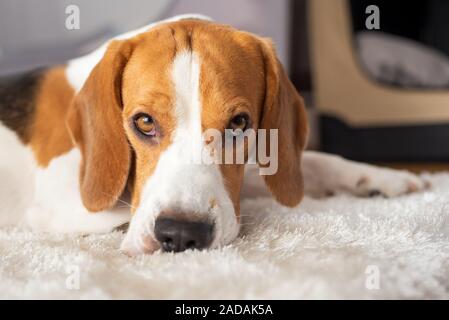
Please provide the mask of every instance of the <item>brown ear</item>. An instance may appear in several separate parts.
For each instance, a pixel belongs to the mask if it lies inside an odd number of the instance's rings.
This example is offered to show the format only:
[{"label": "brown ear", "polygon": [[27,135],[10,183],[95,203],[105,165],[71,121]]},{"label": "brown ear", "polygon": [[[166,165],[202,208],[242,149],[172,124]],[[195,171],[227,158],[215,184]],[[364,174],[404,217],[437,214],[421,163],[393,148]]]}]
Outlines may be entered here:
[{"label": "brown ear", "polygon": [[94,212],[104,210],[113,206],[125,188],[129,172],[131,153],[123,126],[121,90],[122,74],[125,66],[131,54],[132,48],[130,43],[126,41],[115,41],[110,44],[102,59],[94,68],[74,101],[75,112],[80,134],[78,141],[82,155],[82,162],[80,172],[80,190],[83,203],[88,210]]},{"label": "brown ear", "polygon": [[[301,168],[301,158],[302,152],[306,145],[308,132],[307,116],[303,100],[294,87],[276,56],[275,50],[269,40],[262,39],[262,50],[265,62],[266,84],[265,100],[260,120],[259,128],[268,130],[271,129],[278,129],[278,169],[276,173],[272,175],[263,175],[265,182],[275,199],[280,203],[287,206],[295,206],[302,200],[303,194],[303,178]],[[267,141],[270,135],[267,132]],[[269,146],[268,140],[266,145]],[[266,150],[270,150],[268,146]]]}]

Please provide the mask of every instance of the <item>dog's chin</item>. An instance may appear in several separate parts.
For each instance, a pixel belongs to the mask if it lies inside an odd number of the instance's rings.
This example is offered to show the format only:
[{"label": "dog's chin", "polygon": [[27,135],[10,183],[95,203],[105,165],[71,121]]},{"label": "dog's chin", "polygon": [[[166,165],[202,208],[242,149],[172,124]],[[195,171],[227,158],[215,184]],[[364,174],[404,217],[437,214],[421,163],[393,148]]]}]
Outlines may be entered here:
[{"label": "dog's chin", "polygon": [[160,249],[160,245],[154,238],[150,236],[134,237],[128,233],[122,242],[120,247],[120,251],[126,255],[132,257],[144,254],[151,254]]}]

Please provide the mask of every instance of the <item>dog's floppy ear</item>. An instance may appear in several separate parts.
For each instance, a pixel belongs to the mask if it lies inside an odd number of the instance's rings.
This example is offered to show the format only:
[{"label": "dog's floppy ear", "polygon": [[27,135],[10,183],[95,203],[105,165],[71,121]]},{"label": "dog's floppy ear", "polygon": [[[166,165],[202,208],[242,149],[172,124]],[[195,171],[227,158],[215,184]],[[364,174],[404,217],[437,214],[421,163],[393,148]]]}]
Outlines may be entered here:
[{"label": "dog's floppy ear", "polygon": [[121,96],[122,80],[122,74],[132,51],[132,44],[128,41],[114,41],[108,47],[102,59],[91,72],[84,85],[74,100],[74,114],[77,118],[78,127],[76,131],[80,133],[77,142],[81,148],[82,160],[80,171],[80,192],[84,206],[90,211],[96,212],[107,209],[113,206],[125,188],[130,168],[131,151],[124,130],[122,116],[122,100]]},{"label": "dog's floppy ear", "polygon": [[[280,203],[287,206],[295,206],[302,200],[303,194],[303,178],[301,168],[301,156],[307,142],[308,128],[306,111],[302,97],[300,96],[291,82],[281,64],[278,60],[271,41],[266,39],[260,39],[264,58],[266,82],[265,99],[260,119],[259,128],[268,130],[266,135],[268,141],[269,139],[269,129],[278,129],[278,171],[272,175],[263,175],[265,182],[275,199]],[[269,146],[269,141],[265,144]],[[268,146],[266,150],[271,150]]]}]

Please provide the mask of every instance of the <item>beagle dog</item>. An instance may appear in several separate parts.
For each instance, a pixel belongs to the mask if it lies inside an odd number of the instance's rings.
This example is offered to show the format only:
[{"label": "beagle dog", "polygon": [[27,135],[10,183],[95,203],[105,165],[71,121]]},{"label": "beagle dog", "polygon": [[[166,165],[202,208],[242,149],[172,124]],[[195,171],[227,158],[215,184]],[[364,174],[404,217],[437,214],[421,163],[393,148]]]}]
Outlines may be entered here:
[{"label": "beagle dog", "polygon": [[[154,252],[159,249],[178,252],[188,249],[216,248],[231,243],[239,233],[241,196],[259,196],[269,191],[277,202],[288,207],[298,206],[305,192],[319,196],[344,190],[362,197],[376,192],[391,197],[423,189],[426,183],[413,174],[349,161],[333,155],[303,151],[306,145],[308,130],[306,112],[303,101],[288,78],[269,40],[216,23],[202,16],[179,16],[116,37],[92,53],[59,66],[45,68],[0,80],[0,204],[0,226],[19,225],[46,232],[102,233],[131,222],[120,249],[130,255]],[[188,160],[201,148],[210,151],[222,140],[203,137],[208,128],[221,132],[232,129],[231,139],[249,130],[275,130],[277,138],[277,167],[274,174],[260,176],[259,167],[266,167],[261,163],[248,165],[252,144],[247,141],[231,145],[244,151],[244,163],[193,163]],[[269,138],[258,136],[256,144]]]}]

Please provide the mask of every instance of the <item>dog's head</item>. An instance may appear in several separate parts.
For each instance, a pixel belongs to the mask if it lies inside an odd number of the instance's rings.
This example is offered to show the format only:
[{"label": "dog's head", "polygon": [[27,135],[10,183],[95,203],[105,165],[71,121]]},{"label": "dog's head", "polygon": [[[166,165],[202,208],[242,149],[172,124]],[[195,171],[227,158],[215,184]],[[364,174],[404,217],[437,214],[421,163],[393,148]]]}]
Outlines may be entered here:
[{"label": "dog's head", "polygon": [[[181,251],[188,248],[216,247],[230,243],[237,236],[239,229],[239,200],[244,171],[244,163],[261,142],[273,145],[277,142],[277,165],[275,172],[264,176],[265,182],[277,201],[288,206],[296,206],[302,198],[303,188],[300,159],[307,135],[306,115],[302,99],[295,90],[278,60],[270,41],[226,26],[199,20],[183,20],[159,25],[130,39],[112,41],[74,100],[81,132],[79,142],[83,158],[80,176],[81,195],[85,206],[91,211],[101,211],[113,207],[127,187],[131,192],[133,218],[122,248],[132,254],[151,252],[161,247],[168,251]],[[220,161],[230,151],[232,156],[242,151],[244,161]],[[249,130],[254,130],[256,138],[233,143],[226,143],[246,134]],[[270,133],[257,135],[259,129],[277,129],[277,141],[270,141]],[[268,166],[259,157],[259,166]]]}]

